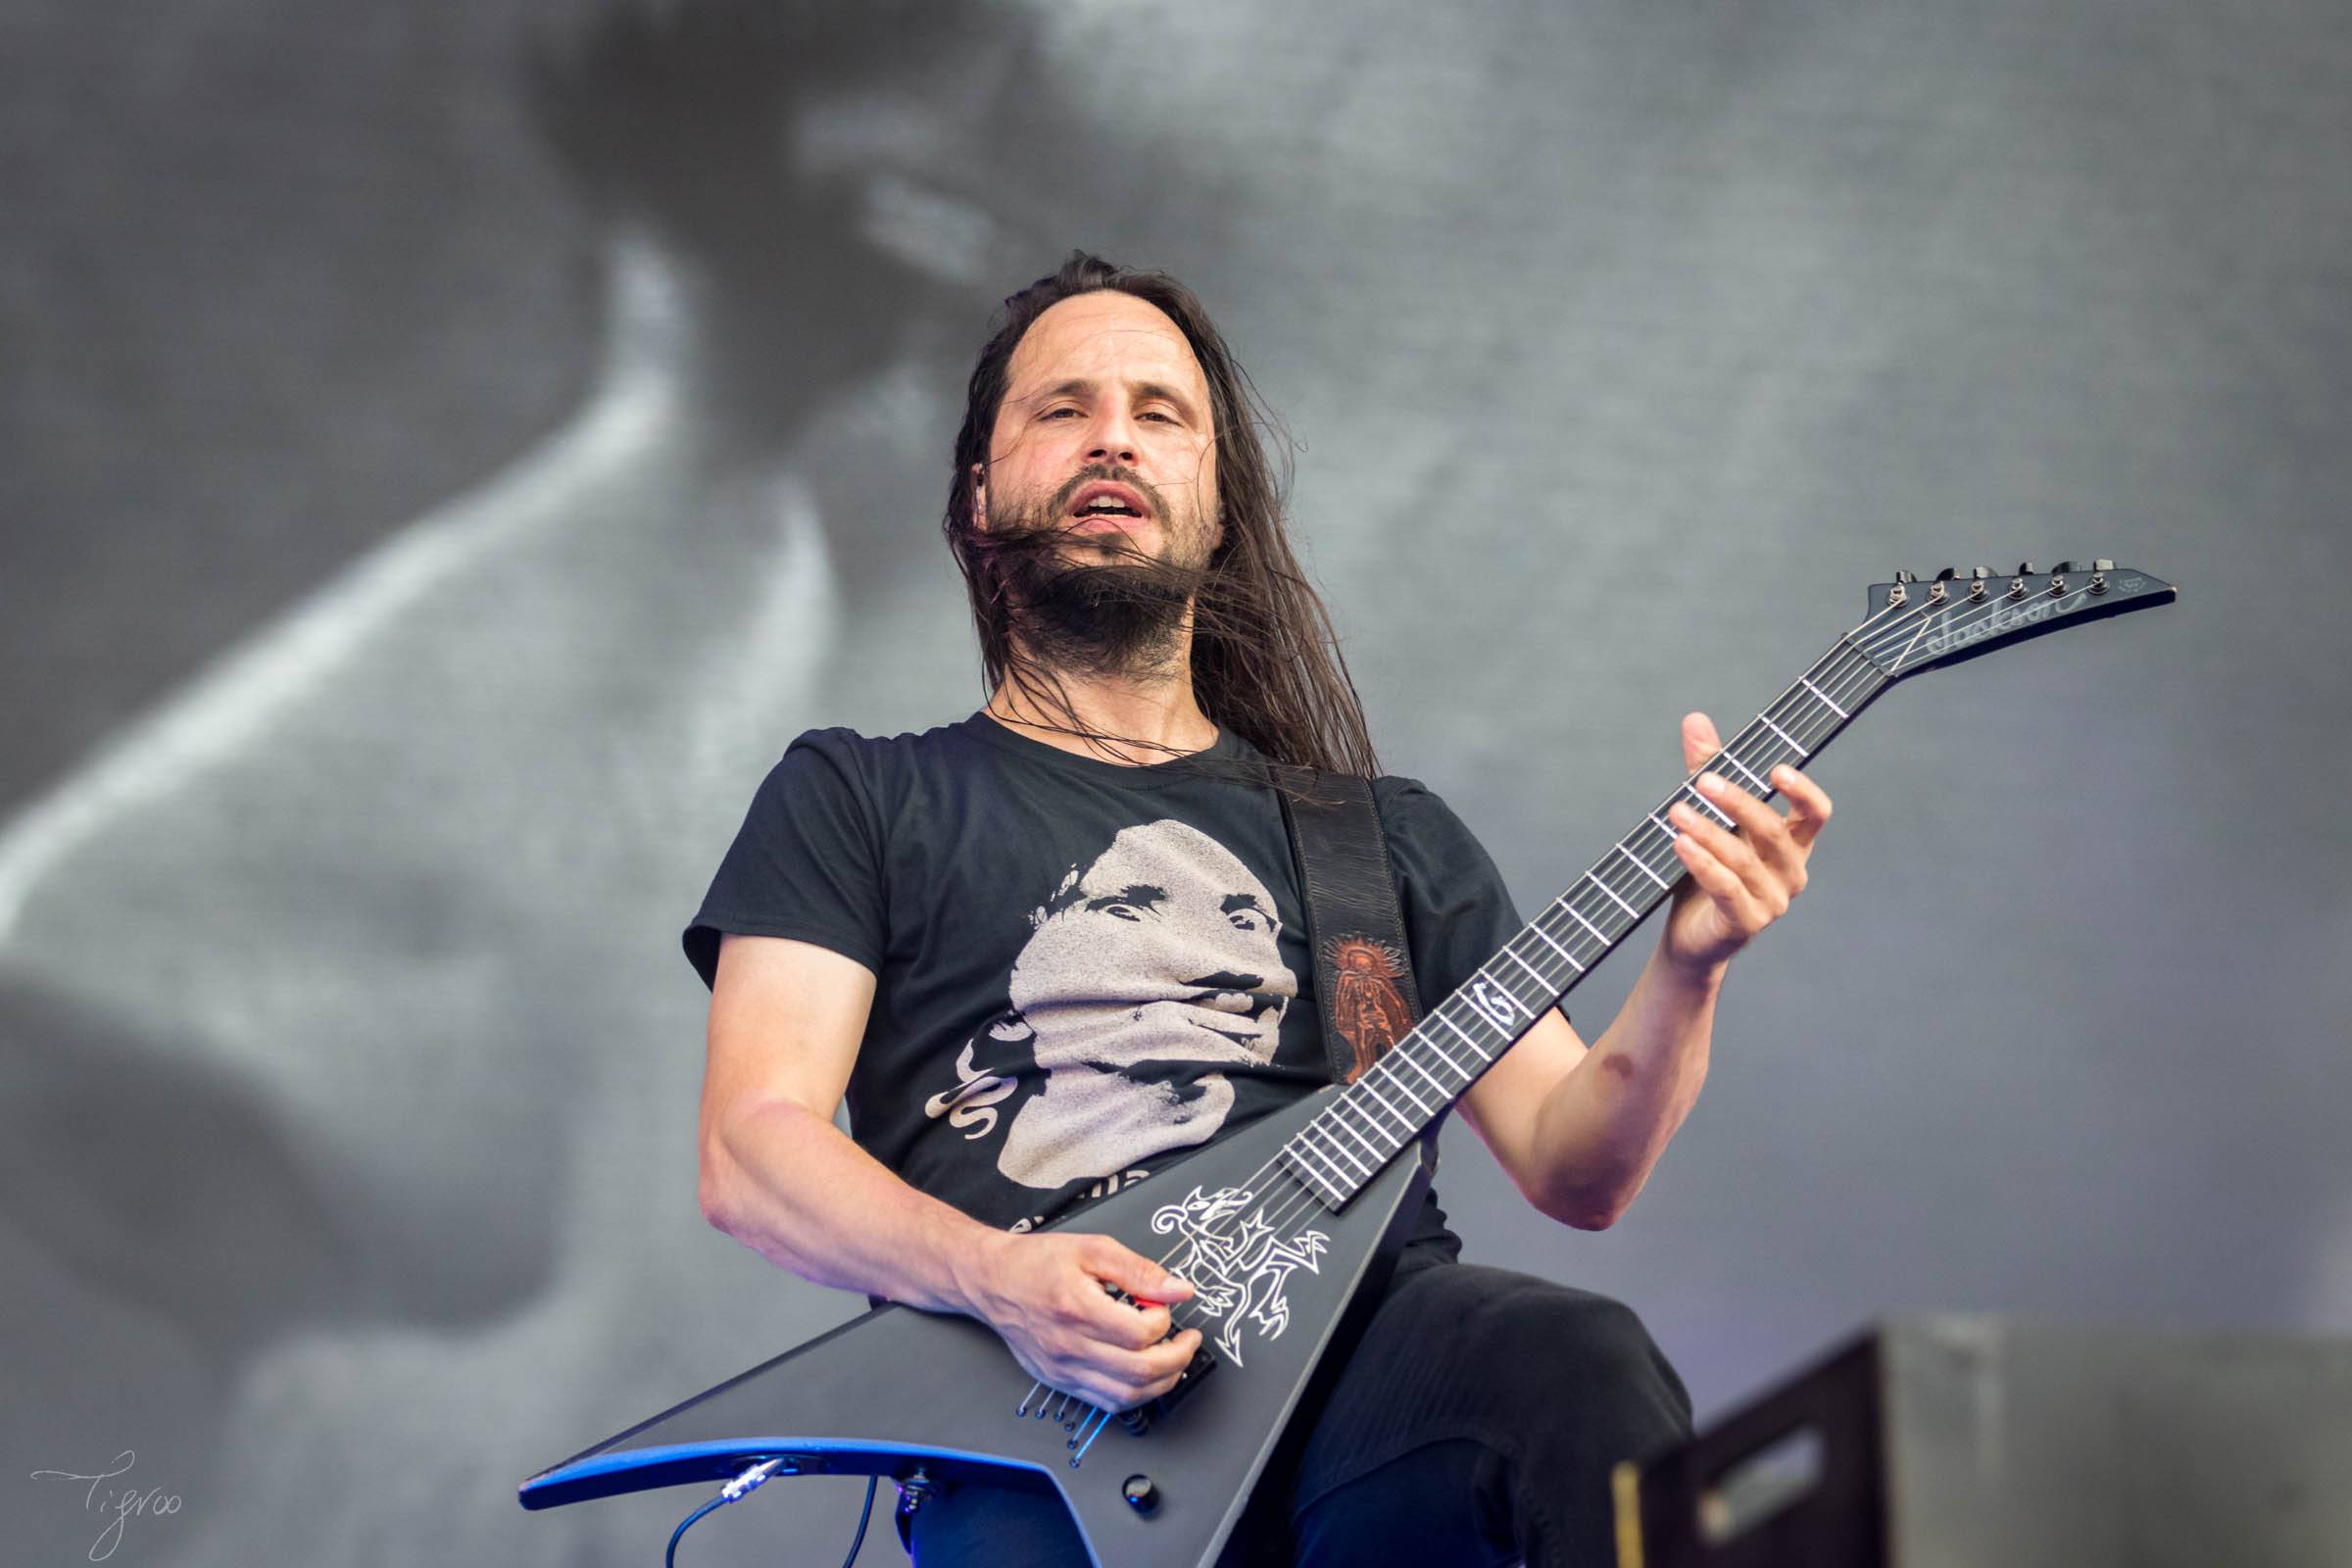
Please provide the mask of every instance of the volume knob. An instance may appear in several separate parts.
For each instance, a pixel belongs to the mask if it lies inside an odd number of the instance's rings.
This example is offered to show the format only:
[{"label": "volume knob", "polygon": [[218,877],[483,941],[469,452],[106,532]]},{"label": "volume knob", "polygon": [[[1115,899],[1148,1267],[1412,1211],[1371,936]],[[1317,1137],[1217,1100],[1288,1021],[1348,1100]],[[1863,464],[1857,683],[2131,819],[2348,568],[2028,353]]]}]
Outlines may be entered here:
[{"label": "volume knob", "polygon": [[1139,1514],[1148,1516],[1155,1511],[1160,1499],[1155,1483],[1147,1475],[1137,1474],[1126,1478],[1122,1485],[1122,1496],[1129,1506]]}]

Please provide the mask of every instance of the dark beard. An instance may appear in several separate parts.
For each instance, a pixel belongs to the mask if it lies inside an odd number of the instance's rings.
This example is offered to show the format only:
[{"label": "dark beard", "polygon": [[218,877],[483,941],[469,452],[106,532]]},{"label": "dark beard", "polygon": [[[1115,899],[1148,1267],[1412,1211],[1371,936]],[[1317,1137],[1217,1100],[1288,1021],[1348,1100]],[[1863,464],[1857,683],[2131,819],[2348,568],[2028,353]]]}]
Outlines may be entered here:
[{"label": "dark beard", "polygon": [[[1172,673],[1181,662],[1183,618],[1207,575],[1205,566],[1148,557],[1121,534],[1078,531],[1057,510],[1059,499],[1043,504],[1030,515],[1008,519],[992,511],[989,536],[1004,588],[1012,634],[1039,663],[1050,669],[1088,676],[1147,676]],[[1081,559],[1066,559],[1062,551],[1069,541],[1080,541]]]}]

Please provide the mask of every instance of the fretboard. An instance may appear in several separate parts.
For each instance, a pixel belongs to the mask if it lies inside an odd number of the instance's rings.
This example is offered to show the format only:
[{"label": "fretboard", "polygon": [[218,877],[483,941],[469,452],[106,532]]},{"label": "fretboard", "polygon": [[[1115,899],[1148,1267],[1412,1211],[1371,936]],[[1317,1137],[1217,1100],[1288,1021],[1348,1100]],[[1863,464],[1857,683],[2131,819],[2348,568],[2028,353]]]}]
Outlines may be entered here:
[{"label": "fretboard", "polygon": [[[1282,1162],[1331,1208],[1340,1208],[1391,1159],[1425,1131],[1502,1054],[1665,900],[1686,874],[1671,846],[1678,833],[1665,814],[1678,802],[1729,828],[1732,820],[1695,788],[1695,772],[1396,1044],[1283,1147]],[[1777,793],[1767,780],[1781,763],[1805,764],[1890,681],[1848,638],[1841,638],[1705,765],[1767,801]]]}]

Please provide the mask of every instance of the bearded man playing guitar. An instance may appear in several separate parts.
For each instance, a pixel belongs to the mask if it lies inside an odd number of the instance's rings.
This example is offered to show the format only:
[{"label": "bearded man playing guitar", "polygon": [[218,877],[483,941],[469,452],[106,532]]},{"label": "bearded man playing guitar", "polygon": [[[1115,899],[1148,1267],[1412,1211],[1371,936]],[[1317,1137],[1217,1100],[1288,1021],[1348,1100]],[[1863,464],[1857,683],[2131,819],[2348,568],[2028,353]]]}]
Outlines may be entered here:
[{"label": "bearded man playing guitar", "polygon": [[[1079,255],[1012,299],[973,376],[944,528],[969,587],[991,694],[980,713],[917,736],[803,735],[764,781],[684,944],[713,992],[700,1135],[702,1206],[710,1222],[808,1280],[987,1322],[1032,1378],[1111,1412],[1164,1395],[1201,1348],[1200,1330],[1170,1323],[1196,1286],[1108,1237],[1037,1228],[1329,1083],[1302,901],[1266,760],[1370,777],[1421,994],[1442,998],[1520,926],[1498,873],[1460,821],[1422,785],[1379,771],[1326,614],[1297,566],[1244,377],[1197,300],[1173,280]],[[1465,1262],[1432,1201],[1288,1469],[1261,1484],[1252,1549],[1306,1564],[1608,1563],[1608,1467],[1688,1434],[1683,1386],[1630,1310],[1598,1296]],[[1799,894],[1830,799],[1786,765],[1770,773],[1788,814],[1713,774],[1699,784],[1721,820],[1680,805],[1669,813],[1683,881],[1655,950],[1619,1014],[1590,1049],[1552,1008],[1466,1092],[1461,1109],[1529,1202],[1561,1224],[1599,1230],[1623,1215],[1700,1091],[1726,963]],[[920,1568],[1089,1561],[1067,1510],[1050,1494],[965,1484],[933,1494],[905,1521]],[[1345,1026],[1390,1038],[1401,1023],[1379,1004],[1380,958],[1350,964]],[[1696,713],[1681,729],[1687,767],[1701,768],[1721,743]]]}]

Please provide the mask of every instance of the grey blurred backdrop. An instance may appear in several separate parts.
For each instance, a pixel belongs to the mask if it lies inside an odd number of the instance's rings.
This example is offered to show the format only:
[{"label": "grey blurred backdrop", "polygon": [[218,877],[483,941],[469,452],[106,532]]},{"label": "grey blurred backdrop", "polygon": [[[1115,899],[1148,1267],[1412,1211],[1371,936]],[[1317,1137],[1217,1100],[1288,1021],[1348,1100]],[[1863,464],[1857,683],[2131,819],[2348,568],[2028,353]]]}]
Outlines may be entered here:
[{"label": "grey blurred backdrop", "polygon": [[[977,662],[936,524],[961,385],[993,303],[1078,244],[1176,271],[1203,293],[1297,441],[1296,516],[1394,770],[1427,778],[1483,834],[1526,906],[1551,896],[1666,787],[1687,708],[1740,723],[1848,623],[1890,569],[2108,555],[2182,584],[2180,607],[2047,640],[1898,689],[1819,766],[1839,807],[1803,905],[1736,967],[1706,1096],[1640,1204],[1609,1234],[1567,1233],[1524,1209],[1470,1138],[1450,1134],[1441,1183],[1471,1252],[1634,1301],[1713,1410],[1875,1314],[1938,1306],[2114,1321],[2352,1331],[2352,906],[2346,902],[2352,362],[2352,13],[2334,0],[1523,4],[575,6],[446,0],[354,13],[268,0],[175,7],[15,0],[0,23],[0,1308],[11,1560],[81,1561],[106,1522],[54,1468],[184,1496],[180,1513],[127,1520],[118,1563],[650,1562],[684,1493],[523,1516],[511,1490],[527,1473],[846,1315],[857,1304],[783,1275],[700,1225],[691,1139],[703,1000],[674,940],[765,764],[806,725],[921,728],[977,705]],[[690,1539],[693,1561],[834,1560],[858,1488],[777,1486]],[[1632,978],[1621,957],[1570,1000],[1596,1029]]]}]

